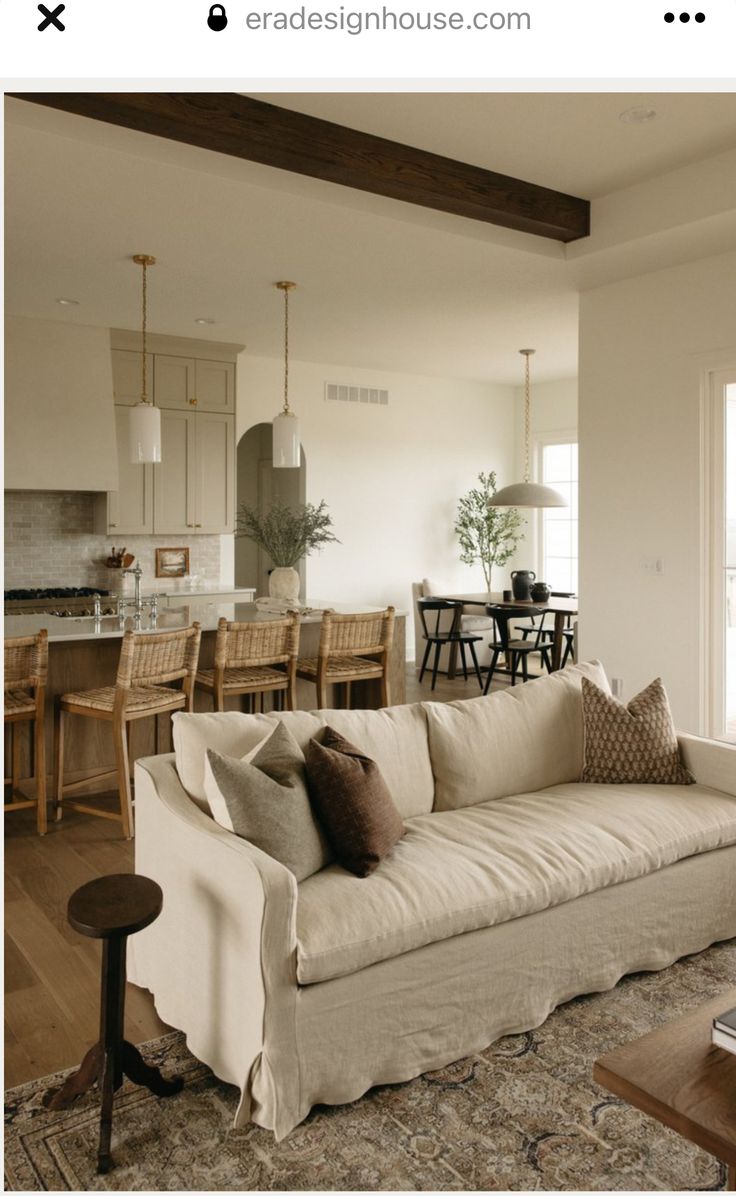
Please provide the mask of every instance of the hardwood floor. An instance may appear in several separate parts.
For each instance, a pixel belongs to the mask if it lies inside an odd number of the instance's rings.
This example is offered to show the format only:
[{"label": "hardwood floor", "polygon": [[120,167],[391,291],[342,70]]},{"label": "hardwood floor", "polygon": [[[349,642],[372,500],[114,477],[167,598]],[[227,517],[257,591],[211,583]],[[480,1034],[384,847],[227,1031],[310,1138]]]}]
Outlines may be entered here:
[{"label": "hardwood floor", "polygon": [[[101,945],[74,932],[65,919],[69,895],[82,884],[103,874],[134,871],[133,843],[121,840],[119,826],[106,820],[67,811],[61,824],[50,823],[48,835],[42,838],[36,834],[34,810],[9,813],[5,818],[5,1083],[7,1088],[78,1063],[98,1036]],[[126,1035],[134,1044],[158,1036],[169,1028],[157,1017],[150,994],[129,984],[126,995]],[[413,666],[407,666],[407,702],[430,699],[444,701],[477,696],[479,689],[475,680],[438,678],[434,694],[430,693],[430,676],[420,686]]]},{"label": "hardwood floor", "polygon": [[[79,1062],[98,1035],[101,944],[75,933],[66,922],[66,904],[71,893],[81,885],[103,874],[133,871],[133,843],[122,840],[118,824],[69,811],[61,824],[50,823],[48,836],[37,836],[33,810],[6,814],[5,825],[5,1084],[12,1086]],[[157,1017],[150,995],[128,984],[126,998],[126,1034],[135,1043],[162,1035],[169,1028]]]}]

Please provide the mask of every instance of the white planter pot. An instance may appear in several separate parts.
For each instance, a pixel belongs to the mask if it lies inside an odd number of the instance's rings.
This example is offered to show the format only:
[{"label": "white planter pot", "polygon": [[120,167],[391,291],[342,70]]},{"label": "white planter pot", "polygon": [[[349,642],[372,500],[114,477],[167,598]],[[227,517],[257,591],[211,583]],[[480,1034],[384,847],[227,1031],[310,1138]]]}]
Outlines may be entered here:
[{"label": "white planter pot", "polygon": [[275,567],[269,575],[269,593],[270,597],[284,601],[298,603],[299,598],[300,580],[297,570],[290,567]]}]

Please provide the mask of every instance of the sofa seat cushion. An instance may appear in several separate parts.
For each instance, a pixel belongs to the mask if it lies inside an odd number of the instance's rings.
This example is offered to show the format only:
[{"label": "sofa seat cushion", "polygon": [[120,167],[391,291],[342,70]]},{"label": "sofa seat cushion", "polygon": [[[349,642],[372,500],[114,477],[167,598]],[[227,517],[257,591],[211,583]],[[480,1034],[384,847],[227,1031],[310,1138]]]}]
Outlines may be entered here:
[{"label": "sofa seat cushion", "polygon": [[418,816],[407,822],[406,834],[368,880],[360,880],[333,864],[300,884],[297,911],[297,979],[304,985],[352,973],[372,964],[453,936],[496,924],[572,900],[583,894],[646,875],[688,856],[736,843],[736,798],[702,786],[631,785],[614,788],[608,785],[572,783],[457,810]]}]

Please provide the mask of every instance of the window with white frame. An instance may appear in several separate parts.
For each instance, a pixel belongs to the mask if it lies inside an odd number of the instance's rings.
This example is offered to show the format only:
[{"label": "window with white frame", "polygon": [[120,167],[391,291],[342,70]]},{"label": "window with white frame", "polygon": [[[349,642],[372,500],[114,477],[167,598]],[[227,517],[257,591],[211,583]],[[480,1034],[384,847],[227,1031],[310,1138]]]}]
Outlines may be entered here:
[{"label": "window with white frame", "polygon": [[540,579],[548,583],[554,592],[578,594],[578,443],[571,439],[560,442],[540,442],[538,452],[538,472],[540,481],[561,493],[567,502],[567,506],[558,508],[546,508],[540,511],[539,548]]}]

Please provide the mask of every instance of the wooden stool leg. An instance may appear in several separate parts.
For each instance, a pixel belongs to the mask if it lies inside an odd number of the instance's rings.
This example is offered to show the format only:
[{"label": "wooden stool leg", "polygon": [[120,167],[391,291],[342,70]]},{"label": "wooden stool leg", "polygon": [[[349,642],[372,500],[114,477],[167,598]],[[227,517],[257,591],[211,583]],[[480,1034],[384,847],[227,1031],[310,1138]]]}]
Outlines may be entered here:
[{"label": "wooden stool leg", "polygon": [[71,1074],[59,1089],[51,1089],[47,1091],[42,1099],[44,1106],[52,1110],[62,1110],[69,1107],[75,1099],[89,1090],[98,1080],[100,1072],[101,1052],[101,1045],[99,1041],[89,1049],[77,1071]]},{"label": "wooden stool leg", "polygon": [[122,1082],[122,1057],[125,981],[126,936],[122,935],[104,940],[103,947],[100,1028],[100,1042],[102,1050],[100,1084],[102,1099],[97,1173],[106,1173],[112,1165],[110,1150],[112,1125],[113,1095]]},{"label": "wooden stool leg", "polygon": [[20,782],[20,737],[18,733],[18,723],[11,723],[11,743],[12,793],[14,797]]},{"label": "wooden stool leg", "polygon": [[344,705],[347,710],[351,709],[352,699],[352,682],[348,680],[345,684],[345,692],[344,696],[345,698]]},{"label": "wooden stool leg", "polygon": [[287,690],[287,709],[291,711],[295,710],[297,707],[296,682],[296,676],[294,673],[290,678]]},{"label": "wooden stool leg", "polygon": [[146,1063],[135,1046],[124,1040],[122,1050],[122,1066],[124,1074],[136,1083],[146,1087],[156,1095],[162,1097],[173,1095],[181,1090],[183,1086],[183,1081],[181,1077],[175,1077],[170,1080],[165,1079],[158,1069]]},{"label": "wooden stool leg", "polygon": [[327,709],[327,685],[322,681],[317,680],[317,709]]},{"label": "wooden stool leg", "polygon": [[55,713],[54,732],[54,817],[57,822],[61,821],[63,813],[63,788],[64,766],[64,738],[67,713],[57,706]]},{"label": "wooden stool leg", "polygon": [[115,721],[112,725],[118,777],[118,783],[123,832],[125,838],[130,840],[133,836],[133,813],[126,729],[124,723]]},{"label": "wooden stool leg", "polygon": [[123,1003],[126,990],[126,936],[121,935],[113,939],[105,939],[102,954],[102,988],[101,1011],[99,1015],[99,1039],[102,1049],[102,1074],[98,1077],[102,1093],[102,1109],[99,1118],[99,1146],[97,1154],[97,1172],[102,1175],[109,1171],[112,1164],[110,1152],[110,1141],[112,1134],[112,1098],[122,1082]]},{"label": "wooden stool leg", "polygon": [[389,707],[391,703],[390,682],[388,674],[388,662],[384,660],[384,668],[381,677],[381,707]]},{"label": "wooden stool leg", "polygon": [[41,710],[34,723],[32,732],[35,744],[35,766],[37,809],[37,830],[40,835],[45,835],[47,831],[47,808],[46,775],[45,730],[44,724],[43,711]]}]

